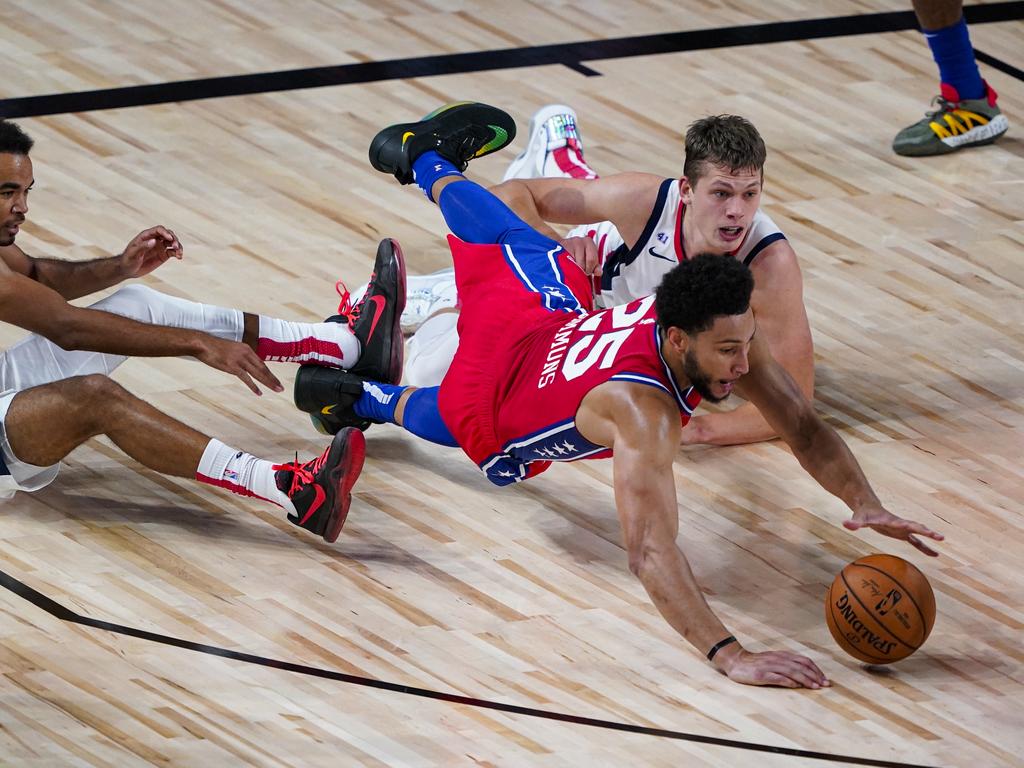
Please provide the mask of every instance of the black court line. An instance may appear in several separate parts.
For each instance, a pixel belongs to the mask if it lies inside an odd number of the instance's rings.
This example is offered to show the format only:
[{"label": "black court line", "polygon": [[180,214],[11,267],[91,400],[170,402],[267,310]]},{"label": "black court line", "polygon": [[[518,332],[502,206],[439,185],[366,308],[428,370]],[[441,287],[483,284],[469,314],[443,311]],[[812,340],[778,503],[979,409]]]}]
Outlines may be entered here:
[{"label": "black court line", "polygon": [[995,57],[974,48],[975,58],[979,61],[991,67],[1022,81],[1024,81],[1024,71],[1018,68],[1006,63]]},{"label": "black court line", "polygon": [[81,615],[69,609],[0,569],[0,585],[58,619],[148,641],[251,664],[398,693],[513,714],[619,731],[757,752],[764,752],[801,758],[884,768],[935,768],[929,766],[818,752],[794,748],[766,745],[592,718],[486,700],[393,683],[254,655],[181,639]]},{"label": "black court line", "polygon": [[[339,65],[48,95],[0,99],[0,118],[22,118],[311,88],[548,65],[563,65],[589,77],[601,75],[582,62],[668,53],[910,30],[918,27],[913,11],[900,11],[717,28],[581,42]],[[965,16],[970,24],[1024,20],[1024,0],[965,7]],[[992,64],[1006,71],[1020,78],[1019,69]]]}]

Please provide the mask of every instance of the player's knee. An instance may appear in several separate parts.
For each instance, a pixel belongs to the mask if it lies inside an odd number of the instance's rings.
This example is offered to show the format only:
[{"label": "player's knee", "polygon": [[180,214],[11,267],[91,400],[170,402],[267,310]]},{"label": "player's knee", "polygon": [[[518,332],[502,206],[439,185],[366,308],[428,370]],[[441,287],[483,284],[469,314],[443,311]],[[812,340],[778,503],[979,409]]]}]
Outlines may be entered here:
[{"label": "player's knee", "polygon": [[151,321],[153,307],[159,304],[163,295],[153,289],[141,284],[124,285],[108,297],[95,304],[93,308],[99,309],[126,317],[142,321]]},{"label": "player's knee", "polygon": [[68,394],[70,399],[76,407],[91,413],[99,414],[112,404],[123,402],[131,396],[122,386],[105,375],[101,374],[91,374],[67,379],[64,383],[69,390]]}]

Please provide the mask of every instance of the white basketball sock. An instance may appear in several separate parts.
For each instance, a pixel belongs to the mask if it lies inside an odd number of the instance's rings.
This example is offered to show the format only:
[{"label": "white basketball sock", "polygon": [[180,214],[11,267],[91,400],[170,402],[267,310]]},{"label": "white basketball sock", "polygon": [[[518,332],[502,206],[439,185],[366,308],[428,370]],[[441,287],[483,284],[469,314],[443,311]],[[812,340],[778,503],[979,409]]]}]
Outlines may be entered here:
[{"label": "white basketball sock", "polygon": [[274,467],[272,463],[228,446],[216,439],[211,439],[203,453],[196,474],[196,479],[203,483],[223,488],[242,496],[258,497],[277,505],[294,514],[295,510],[287,494],[277,487]]},{"label": "white basketball sock", "polygon": [[264,360],[303,363],[316,363],[348,369],[354,365],[360,354],[360,343],[346,323],[318,323],[314,324],[281,320],[260,315],[259,320],[259,336],[256,351],[260,358]]}]

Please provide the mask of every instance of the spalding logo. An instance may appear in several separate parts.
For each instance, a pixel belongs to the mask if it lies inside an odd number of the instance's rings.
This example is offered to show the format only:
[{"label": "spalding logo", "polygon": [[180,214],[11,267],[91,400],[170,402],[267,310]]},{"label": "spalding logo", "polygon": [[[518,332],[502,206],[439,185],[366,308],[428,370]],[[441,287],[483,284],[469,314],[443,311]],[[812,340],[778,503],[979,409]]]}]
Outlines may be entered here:
[{"label": "spalding logo", "polygon": [[845,633],[846,638],[853,644],[859,644],[862,639],[872,648],[884,655],[890,654],[896,644],[894,641],[886,641],[869,630],[857,616],[849,600],[848,594],[844,593],[834,604],[853,631]]}]

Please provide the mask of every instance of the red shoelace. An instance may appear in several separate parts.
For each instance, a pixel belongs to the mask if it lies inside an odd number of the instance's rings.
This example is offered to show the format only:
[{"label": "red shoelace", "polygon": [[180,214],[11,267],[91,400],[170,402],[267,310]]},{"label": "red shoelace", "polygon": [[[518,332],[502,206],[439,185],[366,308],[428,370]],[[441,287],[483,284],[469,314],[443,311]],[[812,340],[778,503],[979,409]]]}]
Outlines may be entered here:
[{"label": "red shoelace", "polygon": [[360,298],[354,305],[351,301],[351,294],[346,285],[342,280],[338,280],[334,286],[340,298],[338,313],[347,317],[349,326],[352,327],[358,318],[365,303],[366,296],[375,278],[375,274],[371,274],[366,290]]},{"label": "red shoelace", "polygon": [[273,470],[284,470],[293,472],[292,483],[286,494],[290,497],[304,486],[314,482],[316,473],[320,470],[327,459],[330,449],[329,447],[319,456],[304,463],[298,461],[297,454],[294,462],[290,463],[272,465]]}]

